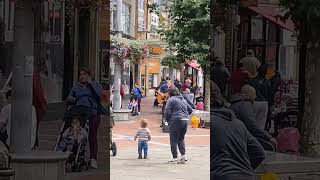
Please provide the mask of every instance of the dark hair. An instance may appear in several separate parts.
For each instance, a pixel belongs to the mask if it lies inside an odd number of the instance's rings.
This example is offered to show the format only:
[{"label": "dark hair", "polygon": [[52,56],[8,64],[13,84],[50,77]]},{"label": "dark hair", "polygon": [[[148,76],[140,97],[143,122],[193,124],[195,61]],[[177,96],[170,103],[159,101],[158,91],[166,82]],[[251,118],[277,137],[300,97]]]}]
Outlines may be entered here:
[{"label": "dark hair", "polygon": [[7,91],[5,95],[6,99],[10,99],[8,98],[12,96],[12,91],[10,90],[8,91]]},{"label": "dark hair", "polygon": [[180,95],[180,94],[179,90],[175,87],[170,90],[169,91],[169,96],[172,97],[172,96],[176,96]]},{"label": "dark hair", "polygon": [[166,77],[166,80],[171,80],[170,77]]},{"label": "dark hair", "polygon": [[84,68],[81,68],[79,72],[83,72],[81,71],[88,73],[86,74],[91,75],[91,72],[89,68],[82,67]]}]

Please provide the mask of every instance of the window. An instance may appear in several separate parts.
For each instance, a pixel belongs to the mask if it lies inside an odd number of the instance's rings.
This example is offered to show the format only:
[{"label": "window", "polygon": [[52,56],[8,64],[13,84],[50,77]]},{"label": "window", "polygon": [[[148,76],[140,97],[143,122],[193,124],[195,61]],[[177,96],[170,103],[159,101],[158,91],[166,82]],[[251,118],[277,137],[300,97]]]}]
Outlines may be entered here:
[{"label": "window", "polygon": [[122,14],[124,22],[124,26],[123,31],[124,34],[130,35],[130,5],[123,3],[122,10]]},{"label": "window", "polygon": [[153,34],[157,34],[157,32],[159,25],[159,17],[157,15],[153,14],[151,16],[151,33]]},{"label": "window", "polygon": [[144,0],[139,0],[138,9],[138,31],[144,31],[145,29],[145,22],[144,17],[145,19],[144,12],[145,14],[144,7]]},{"label": "window", "polygon": [[144,0],[139,0],[138,9],[140,10],[144,10]]},{"label": "window", "polygon": [[116,6],[115,2],[111,2],[110,7],[110,13],[111,11],[110,18],[110,29],[114,31],[118,29],[117,26],[117,19],[116,10]]}]

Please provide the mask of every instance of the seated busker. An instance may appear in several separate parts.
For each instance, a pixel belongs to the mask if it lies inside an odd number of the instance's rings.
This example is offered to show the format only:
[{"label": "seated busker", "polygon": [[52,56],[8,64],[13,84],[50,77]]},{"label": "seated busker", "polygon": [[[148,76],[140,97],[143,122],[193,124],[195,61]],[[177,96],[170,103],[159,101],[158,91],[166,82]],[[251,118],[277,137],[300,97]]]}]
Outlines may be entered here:
[{"label": "seated busker", "polygon": [[[256,97],[256,93],[255,89],[251,86],[250,85],[246,85],[241,88],[241,92],[236,94],[231,97],[231,107],[230,107],[234,112],[237,118],[242,121],[252,135],[259,140],[262,140],[271,143],[275,148],[277,144],[277,143],[275,139],[267,132],[259,128],[256,122],[254,110],[253,103]],[[264,147],[267,151],[271,149],[266,149],[268,147]]]},{"label": "seated busker", "polygon": [[210,135],[210,174],[210,179],[219,180],[256,180],[254,170],[262,163],[265,158],[265,154],[263,148],[256,138],[253,137],[244,124],[244,123],[237,119],[233,111],[224,107],[224,100],[221,95],[218,87],[211,81],[211,90],[212,94],[210,98],[210,103],[211,111],[210,115],[212,120],[210,123],[211,128]]}]

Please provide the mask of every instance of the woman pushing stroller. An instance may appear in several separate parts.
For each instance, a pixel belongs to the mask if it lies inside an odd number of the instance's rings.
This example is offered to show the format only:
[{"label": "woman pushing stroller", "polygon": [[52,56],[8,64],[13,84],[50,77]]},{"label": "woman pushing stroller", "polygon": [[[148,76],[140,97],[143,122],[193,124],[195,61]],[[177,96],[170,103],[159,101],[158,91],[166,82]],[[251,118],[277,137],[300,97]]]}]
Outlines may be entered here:
[{"label": "woman pushing stroller", "polygon": [[89,134],[90,158],[90,164],[91,168],[97,169],[98,167],[97,163],[98,143],[97,135],[100,122],[100,114],[101,116],[100,107],[101,103],[100,100],[102,93],[103,88],[100,83],[91,79],[91,75],[90,70],[85,68],[80,69],[79,82],[73,86],[71,90],[67,99],[67,103],[72,105],[68,109],[64,119],[66,124],[64,130],[68,127],[70,127],[72,122],[72,118],[75,114],[79,115],[84,119],[89,119]]}]

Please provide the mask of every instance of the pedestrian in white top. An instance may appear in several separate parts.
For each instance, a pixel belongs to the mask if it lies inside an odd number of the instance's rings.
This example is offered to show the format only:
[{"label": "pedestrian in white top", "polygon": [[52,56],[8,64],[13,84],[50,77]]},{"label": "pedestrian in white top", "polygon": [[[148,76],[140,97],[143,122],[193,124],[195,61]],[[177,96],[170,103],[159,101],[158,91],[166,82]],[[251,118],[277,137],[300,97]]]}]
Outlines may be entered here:
[{"label": "pedestrian in white top", "polygon": [[151,134],[150,129],[146,126],[148,126],[148,123],[146,119],[142,119],[140,123],[140,127],[137,131],[136,136],[134,138],[135,142],[138,138],[138,159],[142,159],[142,151],[144,151],[144,159],[147,159],[148,157],[148,143],[151,139]]},{"label": "pedestrian in white top", "polygon": [[[0,126],[1,140],[9,146],[10,146],[10,137],[11,119],[11,90],[9,90],[6,94],[6,99],[8,103],[8,104],[1,109],[0,116]],[[35,142],[36,136],[37,119],[36,116],[36,111],[34,106],[32,106],[32,118],[31,137],[31,147],[32,149]]]}]

